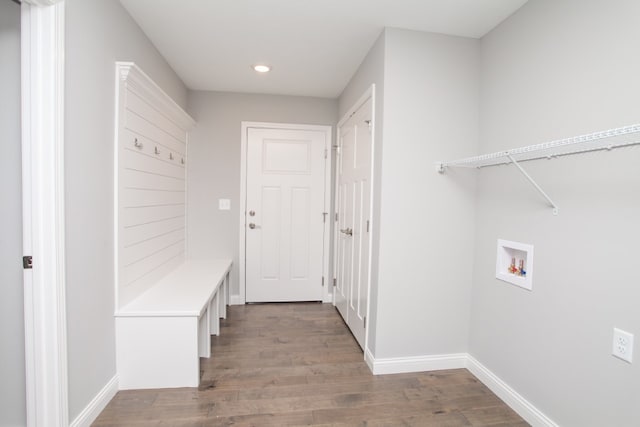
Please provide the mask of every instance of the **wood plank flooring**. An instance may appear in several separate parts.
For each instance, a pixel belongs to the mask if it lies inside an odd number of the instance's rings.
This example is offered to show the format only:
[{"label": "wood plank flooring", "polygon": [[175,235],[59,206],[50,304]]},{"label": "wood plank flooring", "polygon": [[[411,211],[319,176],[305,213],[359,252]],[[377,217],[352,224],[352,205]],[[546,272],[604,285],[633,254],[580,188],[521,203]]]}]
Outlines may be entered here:
[{"label": "wood plank flooring", "polygon": [[298,425],[331,426],[417,426],[460,427],[464,426],[521,427],[529,425],[465,369],[395,375],[373,376],[364,362],[362,352],[335,309],[330,304],[298,303],[233,306],[228,309],[228,320],[221,322],[221,336],[212,338],[212,358],[201,360],[201,388],[119,391],[93,425],[98,426],[172,426],[181,427],[212,426],[289,426]]}]

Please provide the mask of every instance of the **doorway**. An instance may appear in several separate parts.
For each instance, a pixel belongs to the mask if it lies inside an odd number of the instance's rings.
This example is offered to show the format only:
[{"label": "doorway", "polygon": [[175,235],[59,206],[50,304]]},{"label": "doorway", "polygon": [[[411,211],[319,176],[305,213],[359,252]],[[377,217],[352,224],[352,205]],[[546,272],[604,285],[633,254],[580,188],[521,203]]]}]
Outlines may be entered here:
[{"label": "doorway", "polygon": [[245,302],[328,301],[326,274],[328,260],[330,164],[331,127],[259,123],[243,123],[243,165],[241,199],[245,202],[241,214],[241,251],[240,258],[241,280],[240,287],[245,293]]}]

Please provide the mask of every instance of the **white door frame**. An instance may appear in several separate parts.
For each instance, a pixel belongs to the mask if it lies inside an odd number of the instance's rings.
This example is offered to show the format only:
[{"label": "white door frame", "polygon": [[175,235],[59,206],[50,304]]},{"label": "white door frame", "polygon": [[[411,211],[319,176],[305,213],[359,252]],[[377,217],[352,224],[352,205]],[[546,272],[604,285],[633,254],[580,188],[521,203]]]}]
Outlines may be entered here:
[{"label": "white door frame", "polygon": [[48,0],[26,0],[22,2],[21,19],[22,95],[23,239],[24,254],[33,256],[33,269],[24,269],[25,356],[28,426],[68,426],[68,395],[65,286],[64,143],[64,16],[64,1]]},{"label": "white door frame", "polygon": [[[369,351],[368,347],[370,316],[371,286],[372,259],[373,247],[374,221],[374,187],[375,163],[376,113],[375,84],[372,84],[363,94],[358,100],[344,115],[338,123],[336,130],[336,136],[338,143],[338,150],[340,142],[340,129],[358,110],[371,97],[372,118],[371,129],[371,152],[370,199],[370,218],[369,249],[369,258],[367,288],[367,327],[365,331],[364,354],[365,360]],[[337,162],[334,174],[334,210],[333,219],[338,213],[338,200],[339,172]],[[335,268],[337,264],[338,248],[338,228],[336,225],[334,232],[333,255],[333,263],[334,267],[333,276],[333,280],[337,280]],[[335,295],[332,301],[335,307]],[[335,221],[330,222],[335,223]]]},{"label": "white door frame", "polygon": [[325,180],[324,212],[327,212],[327,219],[324,224],[323,259],[323,277],[324,281],[323,302],[332,302],[333,298],[329,277],[329,267],[331,232],[332,222],[329,218],[331,203],[331,176],[332,158],[331,154],[332,140],[332,127],[323,125],[286,124],[280,123],[252,122],[245,121],[241,123],[241,169],[239,223],[239,295],[232,295],[231,304],[245,304],[246,300],[246,194],[248,130],[250,128],[318,131],[326,133],[325,148],[326,158],[324,174]]}]

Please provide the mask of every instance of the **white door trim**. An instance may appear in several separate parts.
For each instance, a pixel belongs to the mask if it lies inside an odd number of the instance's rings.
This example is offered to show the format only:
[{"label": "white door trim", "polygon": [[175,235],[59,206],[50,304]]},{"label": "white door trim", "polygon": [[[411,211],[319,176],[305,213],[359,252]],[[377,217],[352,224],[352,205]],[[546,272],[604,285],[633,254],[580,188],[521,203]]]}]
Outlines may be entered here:
[{"label": "white door trim", "polygon": [[[344,115],[338,123],[336,132],[338,141],[339,142],[341,128],[358,110],[370,97],[371,99],[372,117],[371,130],[371,170],[370,181],[371,185],[370,190],[370,215],[369,252],[369,256],[367,292],[367,327],[365,331],[365,341],[364,346],[365,360],[367,352],[374,354],[368,347],[369,334],[371,295],[371,281],[373,244],[374,224],[374,199],[375,197],[374,188],[376,145],[376,107],[375,84],[372,84],[363,94],[358,100]],[[334,174],[335,185],[334,192],[334,205],[336,210],[333,212],[333,220],[337,213],[338,199],[339,172],[336,166]],[[334,258],[334,269],[332,281],[336,279],[335,267],[337,263],[338,246],[337,227],[335,227],[333,248]],[[335,307],[335,298],[333,298],[333,303]],[[335,223],[332,219],[331,224]]]},{"label": "white door trim", "polygon": [[68,426],[68,393],[65,288],[64,143],[64,1],[33,1],[22,3],[21,31],[22,81],[23,243],[25,255],[33,255],[33,269],[24,271],[25,353],[28,426]]},{"label": "white door trim", "polygon": [[[245,225],[246,217],[246,200],[247,152],[247,136],[249,128],[298,130],[317,131],[326,132],[325,153],[327,153],[325,165],[325,189],[324,212],[330,213],[331,199],[331,182],[332,158],[331,154],[332,140],[332,127],[323,125],[288,124],[280,123],[254,122],[245,121],[241,123],[241,169],[239,223],[239,294],[231,296],[231,304],[244,304],[246,300],[246,229]],[[323,273],[324,281],[323,302],[331,302],[333,298],[329,275],[329,254],[332,222],[327,214],[324,231],[323,254]]]}]

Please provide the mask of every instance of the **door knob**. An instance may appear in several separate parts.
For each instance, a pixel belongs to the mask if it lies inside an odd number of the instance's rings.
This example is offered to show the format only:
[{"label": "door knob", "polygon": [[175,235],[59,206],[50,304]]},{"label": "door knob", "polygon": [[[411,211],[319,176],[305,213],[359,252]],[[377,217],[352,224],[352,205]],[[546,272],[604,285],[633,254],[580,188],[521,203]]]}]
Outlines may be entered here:
[{"label": "door knob", "polygon": [[349,228],[345,228],[347,229],[340,229],[340,232],[349,236],[352,236],[353,233],[352,232],[353,230]]},{"label": "door knob", "polygon": [[251,210],[250,212],[249,210],[249,215],[253,217],[254,215],[255,217],[255,211]]},{"label": "door knob", "polygon": [[255,229],[256,227],[255,223],[250,223],[249,226],[250,229]]}]

